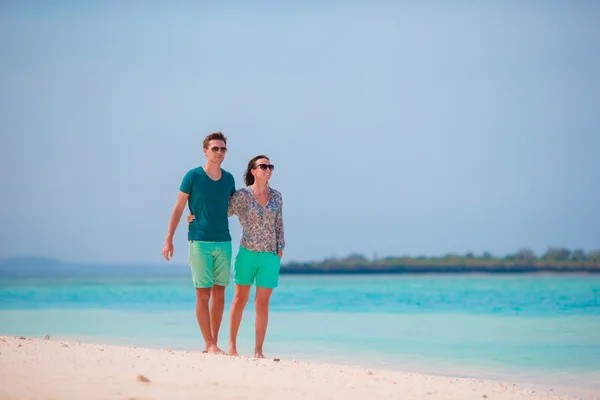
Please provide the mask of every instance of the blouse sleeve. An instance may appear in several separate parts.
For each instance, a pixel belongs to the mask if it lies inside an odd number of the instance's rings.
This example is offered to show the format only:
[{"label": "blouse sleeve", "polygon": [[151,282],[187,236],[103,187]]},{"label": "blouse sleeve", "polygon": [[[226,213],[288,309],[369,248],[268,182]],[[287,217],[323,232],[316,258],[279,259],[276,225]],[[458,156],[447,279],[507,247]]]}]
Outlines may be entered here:
[{"label": "blouse sleeve", "polygon": [[278,197],[279,201],[279,204],[276,215],[275,220],[275,228],[276,236],[277,250],[283,250],[285,247],[284,224],[283,221],[283,199],[280,193]]}]

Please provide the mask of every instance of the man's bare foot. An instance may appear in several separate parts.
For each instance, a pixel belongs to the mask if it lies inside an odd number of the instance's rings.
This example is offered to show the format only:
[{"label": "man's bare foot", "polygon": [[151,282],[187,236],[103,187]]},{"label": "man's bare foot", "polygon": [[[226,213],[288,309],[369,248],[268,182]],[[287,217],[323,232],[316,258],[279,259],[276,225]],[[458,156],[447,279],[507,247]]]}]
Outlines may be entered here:
[{"label": "man's bare foot", "polygon": [[236,349],[236,345],[231,345],[231,344],[229,345],[228,354],[231,356],[239,356]]},{"label": "man's bare foot", "polygon": [[264,359],[265,357],[262,352],[263,351],[255,351],[255,358]]},{"label": "man's bare foot", "polygon": [[211,345],[207,346],[205,351],[210,354],[225,354],[225,352],[223,351],[215,345]]}]

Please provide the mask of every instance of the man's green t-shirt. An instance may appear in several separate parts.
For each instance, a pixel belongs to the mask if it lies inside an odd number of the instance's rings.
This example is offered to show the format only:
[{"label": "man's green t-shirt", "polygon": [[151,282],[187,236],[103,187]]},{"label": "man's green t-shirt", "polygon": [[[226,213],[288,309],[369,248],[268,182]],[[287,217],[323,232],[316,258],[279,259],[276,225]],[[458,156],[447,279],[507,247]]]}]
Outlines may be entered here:
[{"label": "man's green t-shirt", "polygon": [[221,169],[222,176],[219,180],[215,181],[208,176],[202,167],[198,167],[187,172],[183,179],[180,187],[180,191],[189,194],[188,203],[189,210],[196,217],[188,226],[188,240],[224,242],[222,241],[231,241],[227,214],[229,197],[235,192],[235,180],[231,173]]}]

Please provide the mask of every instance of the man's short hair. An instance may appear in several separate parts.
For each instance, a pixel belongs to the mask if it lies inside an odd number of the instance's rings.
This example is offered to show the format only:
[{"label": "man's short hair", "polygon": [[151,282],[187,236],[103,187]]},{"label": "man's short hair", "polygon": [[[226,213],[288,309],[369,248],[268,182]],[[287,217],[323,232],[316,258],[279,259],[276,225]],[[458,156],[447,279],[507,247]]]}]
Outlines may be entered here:
[{"label": "man's short hair", "polygon": [[208,149],[209,143],[212,140],[222,140],[226,144],[227,142],[227,138],[219,131],[210,134],[206,136],[203,142],[203,148]]}]

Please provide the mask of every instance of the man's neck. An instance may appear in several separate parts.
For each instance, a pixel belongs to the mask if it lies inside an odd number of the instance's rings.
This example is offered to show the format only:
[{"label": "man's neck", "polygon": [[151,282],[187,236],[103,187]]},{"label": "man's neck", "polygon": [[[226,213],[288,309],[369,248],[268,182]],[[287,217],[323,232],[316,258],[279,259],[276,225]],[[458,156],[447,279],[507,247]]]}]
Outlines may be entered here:
[{"label": "man's neck", "polygon": [[255,180],[255,183],[251,185],[251,187],[252,191],[256,194],[263,194],[268,192],[268,187],[266,183],[267,182],[256,182]]},{"label": "man's neck", "polygon": [[208,162],[203,165],[203,167],[204,171],[208,174],[212,174],[215,175],[219,173],[220,173],[220,166],[221,165],[209,162]]}]

